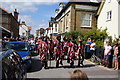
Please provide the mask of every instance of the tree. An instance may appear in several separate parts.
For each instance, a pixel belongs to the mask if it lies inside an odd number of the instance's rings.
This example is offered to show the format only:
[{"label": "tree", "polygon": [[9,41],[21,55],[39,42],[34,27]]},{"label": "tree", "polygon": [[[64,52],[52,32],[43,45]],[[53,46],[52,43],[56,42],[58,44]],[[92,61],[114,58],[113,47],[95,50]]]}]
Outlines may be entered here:
[{"label": "tree", "polygon": [[107,29],[102,30],[100,29],[95,29],[93,30],[92,30],[88,32],[74,31],[69,32],[64,34],[68,39],[70,39],[78,41],[78,39],[82,39],[83,40],[83,44],[85,44],[88,38],[94,39],[96,41],[97,47],[104,47],[104,41],[106,37],[109,37],[110,38],[110,36],[108,36],[107,31],[106,33]]},{"label": "tree", "polygon": [[88,38],[94,39],[96,41],[97,47],[103,47],[104,45],[104,41],[107,36],[108,38],[108,35],[106,31],[108,30],[106,29],[103,30],[99,29],[94,29],[96,30],[92,30],[88,32],[84,35],[83,42],[85,44]]},{"label": "tree", "polygon": [[79,39],[77,38],[83,37],[82,33],[79,31],[73,31],[63,34],[68,38],[74,40]]}]

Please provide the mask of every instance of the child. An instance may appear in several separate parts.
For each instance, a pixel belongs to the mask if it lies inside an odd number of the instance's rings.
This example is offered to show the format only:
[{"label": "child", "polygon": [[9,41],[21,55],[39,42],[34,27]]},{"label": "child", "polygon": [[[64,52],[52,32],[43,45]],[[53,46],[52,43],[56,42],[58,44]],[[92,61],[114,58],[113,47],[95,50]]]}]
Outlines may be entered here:
[{"label": "child", "polygon": [[118,70],[118,43],[115,43],[114,52],[113,58],[115,66],[114,64],[114,70]]}]

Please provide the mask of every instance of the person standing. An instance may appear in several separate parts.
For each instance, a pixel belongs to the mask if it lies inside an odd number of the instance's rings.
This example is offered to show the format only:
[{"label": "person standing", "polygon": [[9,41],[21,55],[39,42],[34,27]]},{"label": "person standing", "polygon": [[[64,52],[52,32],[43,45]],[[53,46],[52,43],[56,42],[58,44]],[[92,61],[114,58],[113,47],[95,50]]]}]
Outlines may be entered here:
[{"label": "person standing", "polygon": [[78,66],[80,66],[80,63],[83,67],[84,55],[84,47],[82,43],[82,40],[79,40],[78,47],[78,52],[77,50],[78,56]]},{"label": "person standing", "polygon": [[94,39],[93,38],[92,43],[90,46],[90,52],[91,54],[90,53],[91,57],[93,55],[95,55],[96,48],[96,44]]},{"label": "person standing", "polygon": [[105,62],[104,67],[110,67],[111,63],[111,52],[112,48],[109,41],[107,41],[106,44],[104,52],[104,58]]},{"label": "person standing", "polygon": [[118,60],[118,43],[115,43],[114,52],[113,56],[114,64],[114,70],[118,70],[119,65]]},{"label": "person standing", "polygon": [[70,63],[70,66],[73,67],[74,65],[75,54],[74,49],[74,44],[70,39],[68,42],[68,63]]},{"label": "person standing", "polygon": [[91,39],[92,38],[88,38],[87,43],[85,45],[85,59],[90,59],[91,58],[90,51],[90,45],[92,44]]}]

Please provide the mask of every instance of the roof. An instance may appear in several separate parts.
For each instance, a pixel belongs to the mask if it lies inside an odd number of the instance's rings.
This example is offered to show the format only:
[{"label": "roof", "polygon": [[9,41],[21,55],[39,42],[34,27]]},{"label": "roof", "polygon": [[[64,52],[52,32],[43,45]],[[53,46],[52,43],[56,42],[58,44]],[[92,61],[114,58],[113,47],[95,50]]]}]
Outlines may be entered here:
[{"label": "roof", "polygon": [[97,14],[98,15],[99,15],[103,7],[105,2],[103,1],[102,1],[98,9]]},{"label": "roof", "polygon": [[50,27],[49,27],[45,30],[50,30],[52,28]]},{"label": "roof", "polygon": [[1,26],[0,25],[0,29],[7,31],[8,33],[12,33],[10,31],[5,28]]},{"label": "roof", "polygon": [[68,7],[72,4],[81,4],[94,6],[99,6],[100,3],[88,2],[68,2],[65,7],[61,10],[55,18],[56,19],[60,16],[58,15],[62,15],[62,13],[66,11]]},{"label": "roof", "polygon": [[10,12],[4,8],[2,7],[0,7],[0,9],[1,9],[9,14],[12,13]]}]

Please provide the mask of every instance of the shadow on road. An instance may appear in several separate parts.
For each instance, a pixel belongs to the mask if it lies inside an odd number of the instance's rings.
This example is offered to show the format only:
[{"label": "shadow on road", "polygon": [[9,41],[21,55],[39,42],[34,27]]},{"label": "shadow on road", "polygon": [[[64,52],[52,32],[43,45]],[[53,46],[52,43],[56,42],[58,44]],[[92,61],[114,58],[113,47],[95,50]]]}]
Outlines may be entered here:
[{"label": "shadow on road", "polygon": [[41,80],[38,78],[28,78],[25,80]]},{"label": "shadow on road", "polygon": [[58,68],[54,67],[48,67],[48,69],[52,69],[65,68],[83,68],[94,67],[96,65],[92,64],[87,64],[83,66],[79,66],[75,65],[72,67],[70,65],[60,66]]},{"label": "shadow on road", "polygon": [[28,72],[28,73],[40,71],[42,69],[42,65],[40,60],[38,59],[32,59],[32,64],[31,68]]},{"label": "shadow on road", "polygon": [[25,80],[71,80],[68,78],[28,78]]}]

